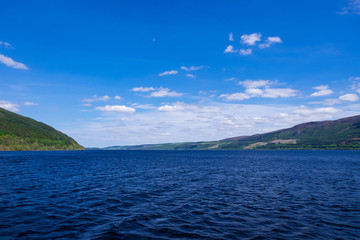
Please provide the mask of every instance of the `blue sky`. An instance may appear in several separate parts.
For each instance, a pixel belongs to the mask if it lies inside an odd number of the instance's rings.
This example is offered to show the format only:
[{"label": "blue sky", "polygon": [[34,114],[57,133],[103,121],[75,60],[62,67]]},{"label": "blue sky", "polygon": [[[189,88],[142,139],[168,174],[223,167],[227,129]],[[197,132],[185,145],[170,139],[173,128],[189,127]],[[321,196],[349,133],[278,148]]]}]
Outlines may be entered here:
[{"label": "blue sky", "polygon": [[220,1],[77,1],[14,1],[2,1],[0,11],[0,107],[44,122],[66,133],[86,147],[208,140],[217,140],[229,137],[259,133],[292,126],[301,122],[333,119],[360,114],[360,0],[304,1],[264,0]]}]

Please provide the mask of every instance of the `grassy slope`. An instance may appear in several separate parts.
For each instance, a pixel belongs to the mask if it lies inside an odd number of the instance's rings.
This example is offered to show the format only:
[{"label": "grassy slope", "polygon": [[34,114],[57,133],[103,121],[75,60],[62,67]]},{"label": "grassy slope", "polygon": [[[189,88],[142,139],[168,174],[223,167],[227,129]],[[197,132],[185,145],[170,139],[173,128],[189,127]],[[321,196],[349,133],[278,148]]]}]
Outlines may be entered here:
[{"label": "grassy slope", "polygon": [[14,113],[1,108],[0,109],[0,150],[79,150],[84,148],[77,143],[71,138],[64,134],[45,124],[23,116]]},{"label": "grassy slope", "polygon": [[259,134],[251,136],[230,138],[219,141],[207,142],[181,143],[176,143],[132,146],[124,147],[111,147],[106,149],[120,149],[143,150],[192,150],[215,149],[360,149],[360,116],[355,116],[334,121],[311,122],[297,125],[291,128],[285,129],[263,134]]}]

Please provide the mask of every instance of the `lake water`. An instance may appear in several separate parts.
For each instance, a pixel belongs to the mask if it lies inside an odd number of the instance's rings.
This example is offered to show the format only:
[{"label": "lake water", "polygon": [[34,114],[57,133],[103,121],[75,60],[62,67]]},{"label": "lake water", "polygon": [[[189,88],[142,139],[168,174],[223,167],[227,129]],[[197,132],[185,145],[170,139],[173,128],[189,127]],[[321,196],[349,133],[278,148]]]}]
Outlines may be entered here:
[{"label": "lake water", "polygon": [[7,239],[218,239],[360,239],[360,151],[89,151],[65,152],[0,152],[0,239]]}]

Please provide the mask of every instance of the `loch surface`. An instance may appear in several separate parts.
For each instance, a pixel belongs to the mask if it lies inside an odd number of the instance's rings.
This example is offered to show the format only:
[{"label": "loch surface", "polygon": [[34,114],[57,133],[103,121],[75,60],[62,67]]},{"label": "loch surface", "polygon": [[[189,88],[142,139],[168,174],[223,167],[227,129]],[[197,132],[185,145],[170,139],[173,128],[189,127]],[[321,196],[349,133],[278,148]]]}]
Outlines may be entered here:
[{"label": "loch surface", "polygon": [[0,239],[215,239],[360,239],[360,151],[74,151],[62,151],[60,152],[0,152]]}]

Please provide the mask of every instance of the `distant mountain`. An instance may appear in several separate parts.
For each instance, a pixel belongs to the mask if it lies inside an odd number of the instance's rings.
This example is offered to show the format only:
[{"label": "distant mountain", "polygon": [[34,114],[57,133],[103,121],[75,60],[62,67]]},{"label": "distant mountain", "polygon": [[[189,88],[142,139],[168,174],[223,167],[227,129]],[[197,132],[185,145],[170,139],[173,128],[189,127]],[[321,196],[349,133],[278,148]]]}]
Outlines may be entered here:
[{"label": "distant mountain", "polygon": [[161,144],[155,144],[132,146],[117,146],[104,148],[110,150],[116,149],[131,150],[200,150],[223,149],[309,149],[360,149],[360,115],[332,121],[309,122],[297,125],[293,127],[263,134],[259,134],[248,136],[234,137],[218,141],[204,142],[173,143]]},{"label": "distant mountain", "polygon": [[30,118],[19,115],[1,108],[0,109],[0,151],[17,150],[82,150],[84,148],[71,138],[57,130],[43,123],[34,120]]}]

